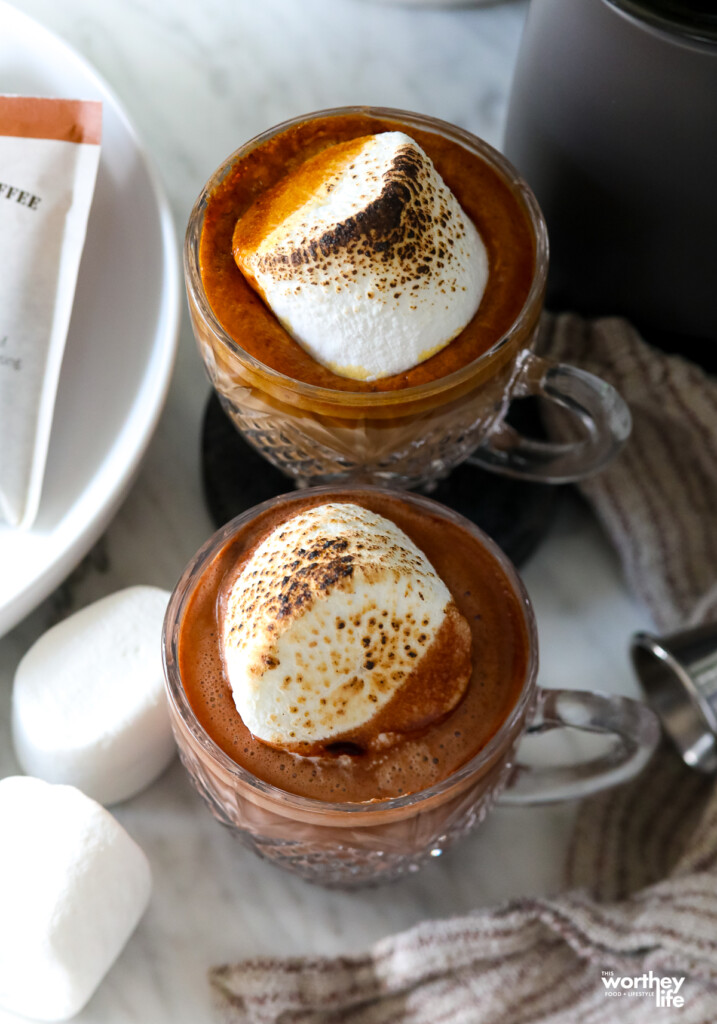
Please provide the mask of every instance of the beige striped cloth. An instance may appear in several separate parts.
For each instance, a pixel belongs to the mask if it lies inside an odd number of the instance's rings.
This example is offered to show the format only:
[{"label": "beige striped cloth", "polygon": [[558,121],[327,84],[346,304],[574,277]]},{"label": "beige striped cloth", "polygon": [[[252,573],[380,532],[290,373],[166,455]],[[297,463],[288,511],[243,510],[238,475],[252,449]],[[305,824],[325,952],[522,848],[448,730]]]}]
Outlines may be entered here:
[{"label": "beige striped cloth", "polygon": [[650,610],[659,629],[664,631],[717,618],[717,531],[713,528],[717,506],[717,382],[694,364],[649,347],[626,321],[615,318],[586,321],[571,315],[545,317],[539,347],[552,358],[588,369],[615,385],[629,403],[633,417],[633,433],[621,456],[606,470],[581,486],[619,553],[629,585]]},{"label": "beige striped cloth", "polygon": [[[717,792],[711,780],[691,771],[665,746],[637,782],[582,804],[568,859],[565,894],[549,899],[522,899],[460,918],[429,922],[380,942],[363,956],[250,961],[214,969],[209,976],[219,1019],[229,1024],[611,1024],[715,1024],[717,1020]],[[613,319],[588,323],[570,315],[546,319],[540,346],[552,356],[596,372],[617,386],[632,406],[634,432],[619,460],[582,488],[621,555],[628,580],[663,629],[709,618],[717,601],[717,537],[712,529],[717,502],[717,382],[682,360],[651,350],[624,321]]]}]

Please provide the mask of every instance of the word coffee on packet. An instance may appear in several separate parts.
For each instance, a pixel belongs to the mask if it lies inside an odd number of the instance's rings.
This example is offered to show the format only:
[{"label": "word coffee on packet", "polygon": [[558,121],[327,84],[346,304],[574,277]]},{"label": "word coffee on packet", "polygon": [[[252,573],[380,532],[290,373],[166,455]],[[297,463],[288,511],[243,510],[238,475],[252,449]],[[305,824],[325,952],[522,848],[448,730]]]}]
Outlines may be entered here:
[{"label": "word coffee on packet", "polygon": [[19,528],[30,528],[37,514],[50,436],[57,386],[99,160],[102,117],[101,102],[0,95],[0,438],[0,520]]}]

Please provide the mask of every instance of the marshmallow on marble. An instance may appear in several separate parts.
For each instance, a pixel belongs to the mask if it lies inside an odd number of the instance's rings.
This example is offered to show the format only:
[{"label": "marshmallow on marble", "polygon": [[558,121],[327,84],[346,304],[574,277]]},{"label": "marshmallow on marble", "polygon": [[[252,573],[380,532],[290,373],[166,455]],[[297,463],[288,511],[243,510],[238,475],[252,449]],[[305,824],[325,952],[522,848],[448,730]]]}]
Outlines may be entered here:
[{"label": "marshmallow on marble", "polygon": [[169,594],[155,587],[137,586],[112,594],[83,609],[51,628],[30,648],[18,667],[13,688],[12,723],[16,754],[24,772],[48,781],[73,785],[104,805],[129,798],[152,782],[168,765],[175,751],[164,689],[160,642],[163,619]]},{"label": "marshmallow on marble", "polygon": [[150,868],[145,854],[108,811],[73,787],[49,784],[38,779],[15,776],[0,782],[0,1007],[37,1020],[65,1020],[81,1011],[129,938],[148,904],[151,886]]},{"label": "marshmallow on marble", "polygon": [[371,381],[410,369],[441,350],[461,332],[478,310],[489,276],[488,252],[477,230],[424,151],[412,138],[401,132],[386,132],[333,145],[306,161],[258,199],[236,223],[232,244],[235,263],[292,337],[316,360],[340,376]]}]

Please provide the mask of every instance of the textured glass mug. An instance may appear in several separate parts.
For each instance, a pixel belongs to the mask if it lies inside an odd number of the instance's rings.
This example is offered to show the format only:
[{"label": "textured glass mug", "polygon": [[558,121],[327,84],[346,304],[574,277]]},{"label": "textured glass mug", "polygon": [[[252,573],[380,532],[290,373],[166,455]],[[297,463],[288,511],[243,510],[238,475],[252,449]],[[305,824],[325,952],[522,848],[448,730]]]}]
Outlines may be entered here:
[{"label": "textured glass mug", "polygon": [[[617,452],[630,431],[630,413],[618,393],[601,379],[572,367],[541,360],[530,351],[539,324],[548,267],[548,245],[544,220],[532,192],[505,158],[482,140],[445,122],[407,112],[380,108],[351,107],[319,112],[288,121],[255,138],[231,155],[207,182],[191,213],[184,246],[185,281],[194,333],[210,379],[235,427],[259,452],[301,486],[358,479],[407,487],[429,484],[469,457],[480,466],[516,476],[556,483],[579,479],[599,471]],[[340,391],[296,381],[258,361],[224,330],[206,297],[199,267],[199,245],[209,196],[241,158],[291,126],[321,118],[348,114],[399,122],[409,135],[412,127],[455,142],[490,165],[499,174],[526,215],[532,231],[535,256],[533,280],[521,312],[507,332],[483,355],[448,375],[425,384],[380,393]],[[511,399],[536,394],[566,409],[578,426],[578,440],[565,445],[523,438],[504,421]]]},{"label": "textured glass mug", "polygon": [[[630,699],[571,690],[543,690],[537,686],[538,652],[536,625],[530,601],[518,573],[499,548],[472,523],[431,499],[408,493],[401,498],[415,509],[456,524],[477,539],[500,565],[516,595],[523,613],[529,646],[524,683],[518,699],[500,729],[477,754],[445,780],[417,793],[373,803],[332,803],[291,794],[261,780],[237,764],[216,745],[197,720],[183,688],[178,661],[178,641],[184,612],[199,577],[230,538],[264,511],[297,499],[297,494],[282,495],[245,512],[214,534],[187,566],[170,599],[163,630],[163,657],[171,720],[182,761],[191,780],[217,819],[231,829],[247,847],[275,864],[310,881],[329,886],[351,887],[387,880],[416,871],[429,856],[436,856],[479,825],[498,798],[507,803],[542,803],[584,796],[627,780],[644,768],[660,736],[657,718],[647,707]],[[516,749],[522,734],[537,734],[564,727],[602,734],[612,739],[609,749],[590,760],[553,767],[532,767],[516,762]],[[304,493],[349,499],[357,491],[323,486]],[[395,498],[395,491],[372,488]]]}]

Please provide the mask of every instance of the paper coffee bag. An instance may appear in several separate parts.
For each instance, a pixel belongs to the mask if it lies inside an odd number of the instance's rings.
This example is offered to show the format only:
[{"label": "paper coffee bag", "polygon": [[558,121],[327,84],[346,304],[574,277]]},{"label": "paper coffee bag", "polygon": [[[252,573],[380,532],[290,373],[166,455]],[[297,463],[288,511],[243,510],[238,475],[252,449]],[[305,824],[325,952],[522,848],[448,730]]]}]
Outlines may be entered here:
[{"label": "paper coffee bag", "polygon": [[0,520],[21,528],[30,527],[37,514],[49,442],[57,385],[99,159],[101,131],[101,102],[0,95]]}]

